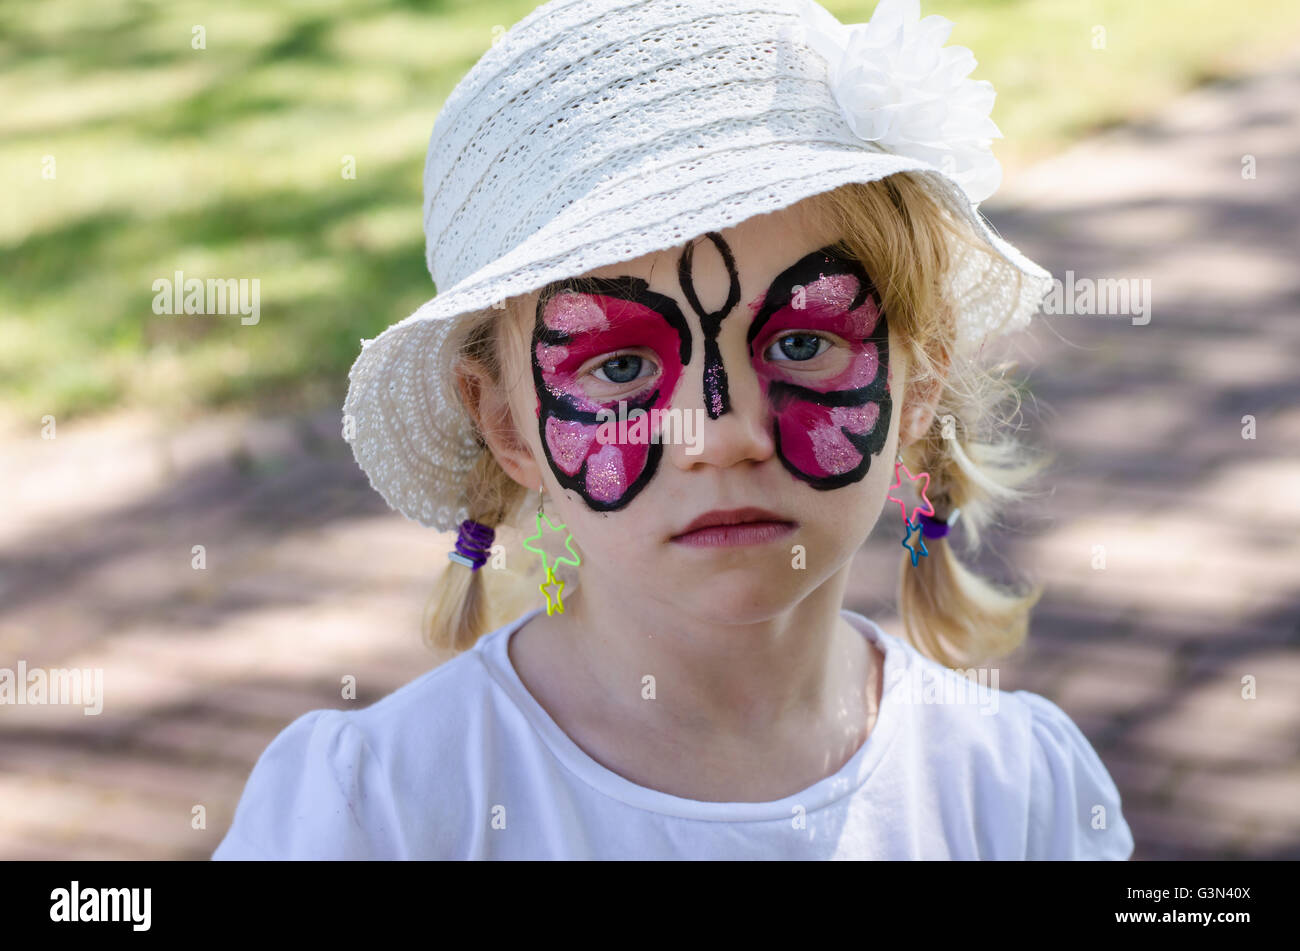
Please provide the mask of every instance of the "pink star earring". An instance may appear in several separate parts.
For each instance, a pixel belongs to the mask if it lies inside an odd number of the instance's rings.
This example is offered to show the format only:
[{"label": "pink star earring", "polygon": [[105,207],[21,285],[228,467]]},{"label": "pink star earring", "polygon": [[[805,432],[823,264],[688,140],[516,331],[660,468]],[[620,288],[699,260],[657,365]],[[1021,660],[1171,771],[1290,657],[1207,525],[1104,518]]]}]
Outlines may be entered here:
[{"label": "pink star earring", "polygon": [[[888,500],[898,502],[904,523],[909,525],[915,521],[915,516],[919,513],[929,516],[935,516],[934,507],[926,495],[930,480],[930,474],[923,472],[918,475],[913,475],[903,462],[900,452],[896,458],[895,477]],[[908,512],[908,496],[913,495],[919,496],[922,504],[912,504],[912,516]],[[908,487],[903,489],[903,474],[907,475]]]},{"label": "pink star earring", "polygon": [[[960,516],[960,508],[954,508],[945,519],[938,519],[933,505],[927,495],[931,476],[926,471],[915,475],[904,465],[900,452],[896,458],[895,479],[887,499],[899,503],[906,532],[901,545],[910,552],[912,566],[918,566],[919,558],[929,554],[924,542],[925,537],[935,539],[945,537]],[[908,482],[904,488],[904,474]],[[919,504],[912,499],[919,498]]]}]

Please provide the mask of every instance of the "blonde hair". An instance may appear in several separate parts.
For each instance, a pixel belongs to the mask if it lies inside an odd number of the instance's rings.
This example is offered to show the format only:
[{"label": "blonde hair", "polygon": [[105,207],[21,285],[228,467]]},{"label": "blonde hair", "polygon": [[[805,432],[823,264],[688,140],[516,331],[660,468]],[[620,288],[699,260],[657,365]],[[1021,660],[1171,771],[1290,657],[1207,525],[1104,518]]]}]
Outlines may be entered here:
[{"label": "blonde hair", "polygon": [[[488,600],[483,572],[449,561],[430,597],[431,611],[427,610],[424,625],[424,642],[435,650],[458,652],[469,649],[482,634],[494,629],[488,608]],[[511,520],[526,494],[525,489],[507,475],[486,443],[480,429],[478,436],[480,451],[466,480],[464,497],[469,518],[494,529]],[[462,317],[461,332],[448,342],[458,350],[458,359],[474,366],[496,386],[502,386],[502,365],[498,348],[499,315],[510,311],[491,310]]]},{"label": "blonde hair", "polygon": [[[912,567],[907,551],[900,552],[899,608],[906,637],[924,654],[949,667],[967,667],[1013,651],[1026,637],[1030,612],[1042,593],[1041,585],[1018,591],[983,578],[958,559],[951,540],[964,536],[964,550],[974,553],[1002,505],[1028,496],[1022,486],[1048,463],[1045,457],[1029,458],[1012,434],[1019,428],[1020,394],[1008,377],[1013,363],[987,367],[957,339],[954,301],[946,293],[946,279],[962,254],[990,253],[966,221],[954,218],[919,177],[902,172],[871,183],[853,183],[805,200],[800,209],[834,226],[843,237],[833,248],[861,262],[877,289],[892,332],[907,352],[908,390],[939,387],[934,419],[926,435],[900,452],[910,471],[930,473],[928,496],[940,515],[960,506],[959,528],[944,539],[926,539],[929,554]],[[435,648],[465,650],[492,627],[485,615],[482,573],[450,562],[434,594],[437,606],[426,626],[426,641]],[[485,443],[467,485],[470,518],[494,526],[506,521],[527,493],[506,475]],[[478,365],[494,383],[501,383],[500,323],[520,305],[517,297],[503,310],[488,310],[469,319],[460,343],[460,358]]]}]

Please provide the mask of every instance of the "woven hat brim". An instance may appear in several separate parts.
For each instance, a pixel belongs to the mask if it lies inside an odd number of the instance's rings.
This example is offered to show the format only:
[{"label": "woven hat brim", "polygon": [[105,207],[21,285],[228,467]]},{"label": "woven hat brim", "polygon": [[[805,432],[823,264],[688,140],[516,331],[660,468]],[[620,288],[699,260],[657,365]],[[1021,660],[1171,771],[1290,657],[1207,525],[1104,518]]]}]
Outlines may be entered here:
[{"label": "woven hat brim", "polygon": [[[962,319],[962,335],[967,341],[1025,326],[1052,285],[1051,275],[994,232],[954,181],[926,162],[870,148],[847,148],[840,142],[773,142],[704,154],[660,171],[610,183],[576,201],[514,249],[433,298],[364,345],[350,372],[344,412],[351,422],[353,455],[376,491],[406,518],[441,531],[453,530],[467,516],[464,483],[480,448],[455,391],[450,341],[462,318],[485,319],[504,298],[531,293],[554,281],[678,246],[705,233],[730,228],[757,215],[782,210],[804,199],[850,183],[868,183],[899,172],[912,171],[952,213],[968,220],[993,253],[965,253],[954,268],[950,291]],[[718,200],[718,175],[732,176],[739,186]],[[690,188],[694,181],[706,183],[713,200],[702,204]]]}]

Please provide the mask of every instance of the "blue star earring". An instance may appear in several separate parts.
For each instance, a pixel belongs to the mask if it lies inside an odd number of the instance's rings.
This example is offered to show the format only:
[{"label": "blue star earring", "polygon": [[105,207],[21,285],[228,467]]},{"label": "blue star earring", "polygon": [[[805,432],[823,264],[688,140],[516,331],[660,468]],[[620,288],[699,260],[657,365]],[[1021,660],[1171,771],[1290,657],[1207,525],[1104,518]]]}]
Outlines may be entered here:
[{"label": "blue star earring", "polygon": [[[906,523],[907,534],[901,544],[910,552],[912,565],[916,567],[920,556],[928,556],[928,551],[924,543],[922,526],[919,520],[913,523]],[[911,539],[915,532],[917,539],[914,544]],[[919,543],[919,552],[915,546]]]}]

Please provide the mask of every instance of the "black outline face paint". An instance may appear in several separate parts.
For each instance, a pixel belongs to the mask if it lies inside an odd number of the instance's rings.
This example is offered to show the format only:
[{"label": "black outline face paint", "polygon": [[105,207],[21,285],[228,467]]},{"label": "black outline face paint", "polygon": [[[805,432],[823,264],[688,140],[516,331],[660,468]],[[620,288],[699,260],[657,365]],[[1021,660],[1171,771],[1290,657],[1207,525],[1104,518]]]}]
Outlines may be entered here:
[{"label": "black outline face paint", "polygon": [[[664,450],[661,443],[594,446],[602,401],[587,396],[571,378],[580,365],[594,357],[633,345],[655,349],[660,365],[659,379],[652,390],[625,398],[629,412],[664,408],[692,355],[692,333],[675,300],[649,290],[647,280],[633,277],[567,279],[545,287],[539,297],[530,347],[541,444],[551,470],[562,487],[575,491],[593,511],[612,511],[624,507],[641,491],[656,471]],[[555,297],[569,292],[586,298],[607,328],[601,331],[573,333],[546,325],[548,305]],[[557,460],[551,436],[574,442],[568,455]],[[597,300],[602,297],[612,299],[612,304],[625,301],[644,309],[643,317]],[[623,485],[632,469],[640,469],[631,483]],[[539,358],[539,352],[550,355],[545,368]],[[557,432],[548,435],[548,425]],[[588,465],[596,458],[595,469]]]},{"label": "black outline face paint", "polygon": [[740,301],[741,289],[733,254],[721,235],[716,232],[709,232],[704,236],[710,239],[721,254],[729,279],[728,295],[725,304],[718,310],[706,315],[695,292],[691,271],[695,241],[688,243],[679,260],[678,271],[679,282],[690,306],[699,317],[704,337],[703,387],[705,408],[710,418],[716,419],[730,410],[726,371],[722,362],[717,339],[722,321]]},{"label": "black outline face paint", "polygon": [[[751,357],[774,415],[773,428],[775,451],[788,472],[820,491],[838,488],[861,480],[869,470],[872,457],[883,449],[893,417],[889,383],[888,324],[879,294],[860,262],[839,255],[828,246],[808,255],[777,276],[769,288],[747,334]],[[857,380],[857,385],[841,389],[816,389],[780,378],[779,364],[765,361],[763,353],[755,353],[755,341],[773,316],[789,307],[795,286],[807,289],[820,280],[842,274],[856,279],[856,287],[846,310],[822,305],[820,316],[791,320],[791,334],[816,331],[815,323],[831,320],[843,329],[859,326],[870,327],[864,336],[841,332],[856,353],[848,369],[826,384]],[[791,459],[791,448],[782,444],[782,422],[790,424],[789,434],[807,442],[796,451],[802,460]],[[861,461],[846,471],[836,472],[821,458],[834,456],[837,462],[860,453]]]}]

